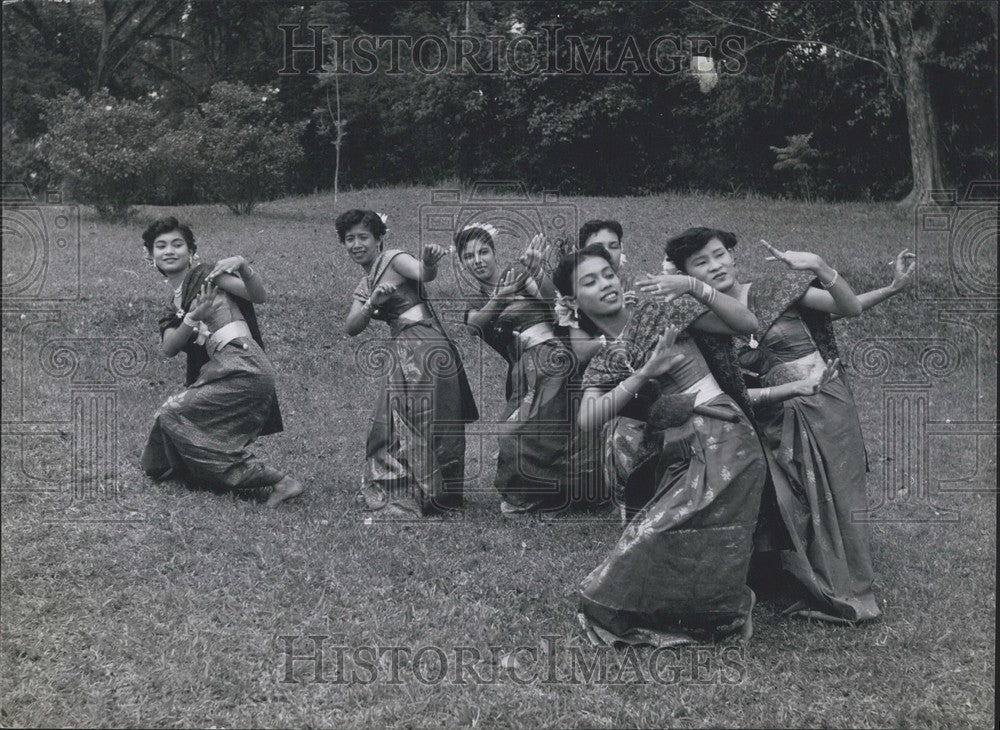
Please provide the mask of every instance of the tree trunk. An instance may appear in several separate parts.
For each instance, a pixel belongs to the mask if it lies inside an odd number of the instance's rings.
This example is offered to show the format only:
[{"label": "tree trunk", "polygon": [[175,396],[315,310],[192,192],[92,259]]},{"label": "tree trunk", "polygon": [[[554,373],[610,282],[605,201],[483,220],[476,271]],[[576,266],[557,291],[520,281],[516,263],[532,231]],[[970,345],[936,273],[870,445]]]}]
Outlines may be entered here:
[{"label": "tree trunk", "polygon": [[911,54],[907,52],[902,60],[902,78],[909,135],[912,176],[912,187],[910,193],[900,202],[900,206],[911,206],[928,200],[931,191],[940,190],[944,187],[938,137],[938,125],[932,101],[926,66]]}]

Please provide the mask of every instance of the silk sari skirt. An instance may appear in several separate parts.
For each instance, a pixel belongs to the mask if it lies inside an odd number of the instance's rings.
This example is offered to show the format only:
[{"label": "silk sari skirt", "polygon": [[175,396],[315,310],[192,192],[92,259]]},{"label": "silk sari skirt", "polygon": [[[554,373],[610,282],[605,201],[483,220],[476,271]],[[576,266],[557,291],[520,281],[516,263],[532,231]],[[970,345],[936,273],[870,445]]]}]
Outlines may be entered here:
[{"label": "silk sari skirt", "polygon": [[737,414],[737,423],[692,414],[682,425],[654,431],[644,422],[620,417],[605,425],[606,448],[605,471],[619,500],[635,503],[634,490],[652,494],[630,521],[616,546],[600,565],[583,580],[580,592],[580,619],[595,643],[646,643],[662,646],[725,635],[745,625],[753,605],[753,594],[746,584],[757,514],[767,469],[758,437],[746,416],[728,395],[720,395],[705,404]]},{"label": "silk sari skirt", "polygon": [[457,348],[432,320],[413,321],[397,320],[391,327],[392,337],[370,355],[389,369],[382,383],[366,445],[366,461],[360,494],[367,508],[387,517],[418,517],[444,509],[461,507],[463,500],[465,442],[465,424],[479,418],[473,395]]},{"label": "silk sari skirt", "polygon": [[576,414],[567,387],[574,363],[573,357],[561,340],[549,339],[524,350],[512,369],[512,393],[505,410],[503,423],[500,427],[498,460],[495,487],[510,510],[520,512],[558,509],[569,505],[569,487],[574,476],[568,459]]},{"label": "silk sari skirt", "polygon": [[791,538],[793,549],[780,551],[780,565],[806,589],[811,599],[792,613],[834,622],[855,622],[873,619],[881,615],[873,589],[874,574],[870,549],[870,527],[867,522],[866,457],[859,419],[850,389],[843,375],[827,383],[817,395],[790,399],[777,408],[757,414],[766,447],[771,451],[772,473],[780,516]]},{"label": "silk sari skirt", "polygon": [[195,486],[214,489],[241,490],[257,489],[274,485],[284,477],[283,473],[262,463],[248,450],[267,424],[276,398],[274,369],[261,348],[250,337],[240,337],[213,353],[193,385],[169,398],[155,413],[154,424],[141,457],[143,472],[157,480],[173,476]]}]

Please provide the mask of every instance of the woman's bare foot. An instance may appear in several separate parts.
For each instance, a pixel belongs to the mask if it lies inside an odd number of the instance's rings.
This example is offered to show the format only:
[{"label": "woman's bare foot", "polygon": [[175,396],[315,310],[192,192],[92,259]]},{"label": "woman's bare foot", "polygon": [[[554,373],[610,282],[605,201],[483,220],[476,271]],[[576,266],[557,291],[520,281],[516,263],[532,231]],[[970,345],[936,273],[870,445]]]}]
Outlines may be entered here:
[{"label": "woman's bare foot", "polygon": [[298,481],[289,475],[286,475],[275,485],[272,493],[266,503],[267,507],[276,507],[286,500],[296,497],[302,494],[304,490],[303,485]]}]

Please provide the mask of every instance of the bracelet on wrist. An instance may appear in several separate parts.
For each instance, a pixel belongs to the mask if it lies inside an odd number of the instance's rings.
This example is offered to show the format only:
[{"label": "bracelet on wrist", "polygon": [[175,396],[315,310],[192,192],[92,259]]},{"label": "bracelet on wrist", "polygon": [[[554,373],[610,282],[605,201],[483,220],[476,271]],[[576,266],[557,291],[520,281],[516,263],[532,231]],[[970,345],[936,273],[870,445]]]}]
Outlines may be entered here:
[{"label": "bracelet on wrist", "polygon": [[199,327],[199,321],[193,318],[189,312],[183,317],[182,324],[183,324],[196,331]]},{"label": "bracelet on wrist", "polygon": [[824,282],[820,279],[821,286],[826,289],[831,288],[838,280],[839,276],[839,272],[834,269],[834,275],[830,282]]},{"label": "bracelet on wrist", "polygon": [[617,384],[629,395],[634,399],[638,396],[638,393],[631,391],[625,384],[624,380]]}]

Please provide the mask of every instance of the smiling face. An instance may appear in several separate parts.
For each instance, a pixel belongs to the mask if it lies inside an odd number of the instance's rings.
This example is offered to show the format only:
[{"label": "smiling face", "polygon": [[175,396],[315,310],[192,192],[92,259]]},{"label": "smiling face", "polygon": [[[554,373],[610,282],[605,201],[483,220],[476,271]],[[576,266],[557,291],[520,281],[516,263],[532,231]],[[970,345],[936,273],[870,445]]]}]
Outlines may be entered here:
[{"label": "smiling face", "polygon": [[343,242],[348,253],[354,262],[364,267],[371,265],[380,252],[381,240],[377,237],[362,224],[357,224],[348,230],[344,237]]},{"label": "smiling face", "polygon": [[494,249],[489,243],[481,239],[473,239],[468,241],[462,251],[461,258],[462,264],[481,282],[492,283],[495,278],[497,267]]},{"label": "smiling face", "polygon": [[191,253],[186,240],[181,231],[176,229],[157,236],[152,243],[151,253],[154,264],[165,276],[185,270],[191,265]]},{"label": "smiling face", "polygon": [[619,277],[611,265],[604,259],[597,256],[588,256],[577,265],[575,276],[575,299],[580,311],[592,318],[613,315],[623,308],[623,299]]},{"label": "smiling face", "polygon": [[605,228],[589,236],[584,243],[584,246],[592,244],[598,244],[602,246],[607,250],[611,257],[613,267],[616,271],[619,269],[621,261],[622,247],[621,241],[615,232],[609,229]]},{"label": "smiling face", "polygon": [[732,288],[737,282],[737,271],[734,259],[730,250],[717,238],[712,238],[706,245],[687,258],[684,263],[685,273],[708,284],[719,291],[725,292]]}]

